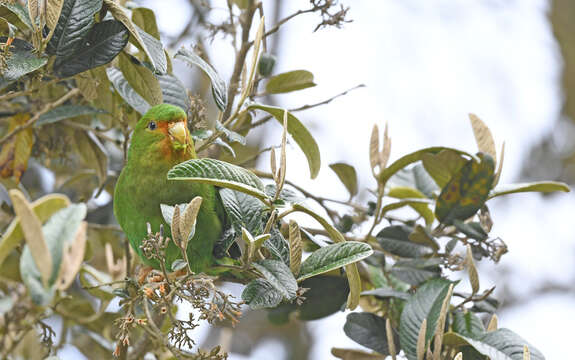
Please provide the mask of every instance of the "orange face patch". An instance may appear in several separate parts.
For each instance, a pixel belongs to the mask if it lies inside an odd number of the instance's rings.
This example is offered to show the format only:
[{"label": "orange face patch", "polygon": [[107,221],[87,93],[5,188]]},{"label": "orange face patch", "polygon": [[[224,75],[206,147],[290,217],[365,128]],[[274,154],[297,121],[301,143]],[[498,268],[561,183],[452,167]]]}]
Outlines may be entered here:
[{"label": "orange face patch", "polygon": [[[191,156],[191,147],[193,146],[190,140],[190,136],[184,121],[184,134],[179,136],[181,139],[176,139],[170,131],[175,125],[181,122],[159,122],[155,131],[159,131],[164,135],[164,139],[160,142],[160,150],[163,156],[166,160],[176,162],[186,160]],[[180,143],[183,139],[184,144]]]}]

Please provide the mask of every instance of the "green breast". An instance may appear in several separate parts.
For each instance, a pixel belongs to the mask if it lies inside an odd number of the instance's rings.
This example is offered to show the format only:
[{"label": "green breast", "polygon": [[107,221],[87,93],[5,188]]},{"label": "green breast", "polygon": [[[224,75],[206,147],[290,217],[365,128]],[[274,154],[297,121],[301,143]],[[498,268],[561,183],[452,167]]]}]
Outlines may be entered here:
[{"label": "green breast", "polygon": [[[153,232],[159,232],[160,224],[164,224],[164,235],[171,238],[170,226],[163,219],[160,208],[160,204],[173,205],[187,203],[197,196],[204,198],[197,219],[195,235],[188,247],[188,254],[193,272],[202,272],[211,264],[213,245],[220,236],[222,226],[216,211],[216,190],[213,186],[181,181],[168,181],[165,176],[171,165],[161,169],[143,169],[134,166],[129,162],[120,175],[116,187],[114,197],[114,212],[118,222],[126,234],[134,250],[145,263],[155,268],[159,268],[157,261],[145,257],[140,248],[142,241],[147,235],[147,222],[149,222]],[[174,243],[170,242],[166,253],[167,269],[171,270],[171,263],[176,259],[182,257],[180,251]]]}]

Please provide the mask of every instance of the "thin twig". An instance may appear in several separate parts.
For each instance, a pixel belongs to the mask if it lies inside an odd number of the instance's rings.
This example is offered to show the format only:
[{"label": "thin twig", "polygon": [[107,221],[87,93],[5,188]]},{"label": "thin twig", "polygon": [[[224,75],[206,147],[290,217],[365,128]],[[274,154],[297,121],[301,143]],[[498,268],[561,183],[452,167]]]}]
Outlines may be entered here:
[{"label": "thin twig", "polygon": [[20,132],[34,125],[37,120],[44,114],[49,111],[59,106],[71,98],[79,94],[80,92],[78,88],[75,88],[57,100],[44,106],[44,108],[38,112],[24,124],[17,126],[10,132],[3,137],[0,141],[0,145],[2,145],[12,138],[14,136]]},{"label": "thin twig", "polygon": [[[360,84],[353,87],[335,95],[325,100],[316,103],[303,105],[303,106],[287,110],[291,113],[307,110],[313,108],[331,103],[334,100],[340,97],[345,95],[354,90],[360,88],[365,87],[365,84]],[[257,121],[250,124],[244,126],[237,131],[239,131],[254,128],[262,125],[273,118],[273,116],[269,115]]]}]

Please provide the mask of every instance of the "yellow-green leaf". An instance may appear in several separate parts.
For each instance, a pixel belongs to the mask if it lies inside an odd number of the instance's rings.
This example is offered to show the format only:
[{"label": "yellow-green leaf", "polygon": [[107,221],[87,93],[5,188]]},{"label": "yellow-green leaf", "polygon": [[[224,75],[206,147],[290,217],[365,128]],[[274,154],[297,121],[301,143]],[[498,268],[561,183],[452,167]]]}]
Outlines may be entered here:
[{"label": "yellow-green leaf", "polygon": [[160,35],[157,24],[155,14],[151,9],[143,7],[139,7],[132,10],[132,20],[134,24],[138,26],[146,32],[154,37],[160,41]]},{"label": "yellow-green leaf", "polygon": [[491,191],[489,195],[489,199],[500,196],[509,194],[525,192],[537,192],[546,193],[559,191],[566,192],[570,192],[570,187],[563,183],[559,182],[547,181],[542,182],[522,183],[515,184],[503,185],[497,187]]},{"label": "yellow-green leaf", "polygon": [[436,154],[429,153],[422,156],[422,163],[425,169],[434,180],[439,187],[442,188],[447,184],[454,174],[458,172],[461,167],[466,163],[466,159],[461,156],[461,154],[451,150],[443,150]]},{"label": "yellow-green leaf", "polygon": [[[407,187],[395,187],[390,189],[387,195],[390,197],[401,199],[413,199],[415,198],[426,199],[426,196],[418,190],[413,188]],[[431,224],[435,218],[433,213],[427,204],[409,204],[410,208],[411,207],[425,219],[426,224]]]},{"label": "yellow-green leaf", "polygon": [[[347,306],[348,309],[353,310],[358,306],[361,292],[361,279],[356,264],[352,263],[345,266],[347,276],[350,289],[350,293],[348,297]],[[306,213],[312,217],[321,224],[323,228],[327,231],[332,240],[337,243],[346,241],[343,235],[325,219],[312,210],[301,204],[293,204],[294,210]]]},{"label": "yellow-green leaf", "polygon": [[42,223],[35,214],[30,204],[19,190],[13,189],[9,191],[14,208],[16,214],[20,220],[23,234],[33,259],[41,275],[42,281],[45,287],[47,285],[52,273],[52,258],[44,237],[42,230]]},{"label": "yellow-green leaf", "polygon": [[74,132],[74,137],[79,154],[84,160],[87,165],[94,168],[101,184],[103,184],[107,177],[108,156],[104,147],[99,141],[91,132],[87,132],[80,130]]},{"label": "yellow-green leaf", "polygon": [[158,80],[150,70],[139,62],[138,60],[123,52],[119,55],[119,66],[125,78],[131,87],[147,101],[152,106],[161,104],[163,101],[162,89]]},{"label": "yellow-green leaf", "polygon": [[130,41],[145,53],[156,71],[162,74],[166,73],[167,69],[167,60],[161,42],[154,37],[138,27],[128,16],[123,7],[113,0],[104,0],[105,5],[107,5],[108,9],[115,19],[123,23],[130,33]]},{"label": "yellow-green leaf", "polygon": [[351,197],[355,196],[358,192],[358,183],[357,174],[354,167],[350,165],[343,163],[335,163],[328,166],[336,173],[336,174],[340,180],[344,185],[350,194]]},{"label": "yellow-green leaf", "polygon": [[[288,112],[287,127],[288,132],[293,138],[305,155],[308,161],[310,173],[312,179],[318,175],[321,165],[321,161],[319,147],[311,134],[305,126],[292,114]],[[281,108],[257,104],[251,104],[247,109],[259,109],[268,113],[281,123],[283,123],[284,109]]]},{"label": "yellow-green leaf", "polygon": [[287,72],[279,74],[270,78],[266,86],[266,92],[272,94],[283,93],[300,90],[307,88],[312,87],[316,85],[313,81],[314,77],[312,73],[308,71],[304,70],[297,70],[293,71]]},{"label": "yellow-green leaf", "polygon": [[[67,196],[60,194],[50,194],[42,197],[31,203],[32,210],[41,222],[47,221],[53,213],[70,205],[70,201]],[[17,247],[23,238],[22,226],[18,217],[16,217],[10,224],[0,240],[0,266],[13,249]]]}]

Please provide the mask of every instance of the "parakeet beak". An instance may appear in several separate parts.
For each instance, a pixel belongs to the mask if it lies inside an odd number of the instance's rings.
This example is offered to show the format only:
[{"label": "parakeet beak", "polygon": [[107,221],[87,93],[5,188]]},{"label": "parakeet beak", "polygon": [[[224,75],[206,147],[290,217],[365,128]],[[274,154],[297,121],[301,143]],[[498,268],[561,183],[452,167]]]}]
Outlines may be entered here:
[{"label": "parakeet beak", "polygon": [[173,138],[171,139],[176,141],[181,145],[185,146],[190,142],[188,141],[189,135],[185,121],[178,121],[180,122],[173,123],[168,126],[168,133]]}]

